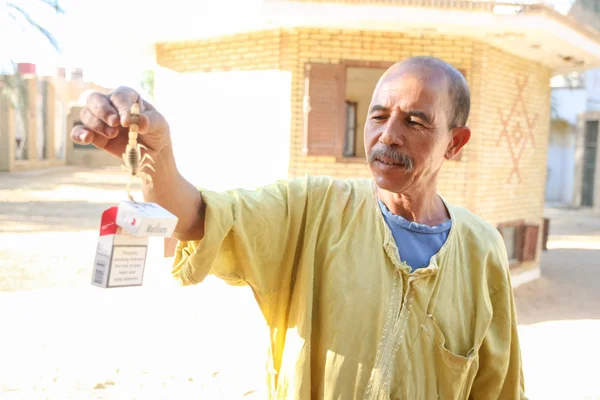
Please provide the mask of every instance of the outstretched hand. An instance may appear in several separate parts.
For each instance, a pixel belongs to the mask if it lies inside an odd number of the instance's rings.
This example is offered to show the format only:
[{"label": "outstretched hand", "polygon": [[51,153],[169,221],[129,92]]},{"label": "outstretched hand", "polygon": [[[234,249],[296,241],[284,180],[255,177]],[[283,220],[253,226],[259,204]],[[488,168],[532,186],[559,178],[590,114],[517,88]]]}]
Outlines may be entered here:
[{"label": "outstretched hand", "polygon": [[131,121],[130,109],[133,103],[138,102],[140,106],[139,124],[139,133],[138,140],[147,147],[149,152],[153,156],[159,153],[171,143],[169,125],[164,117],[149,103],[143,100],[135,90],[127,87],[120,87],[113,92],[107,95],[97,92],[92,93],[88,98],[86,106],[82,110],[80,114],[81,125],[76,125],[71,132],[71,139],[77,144],[92,144],[98,148],[104,150],[113,155],[120,158],[125,151],[128,140],[128,131]]}]

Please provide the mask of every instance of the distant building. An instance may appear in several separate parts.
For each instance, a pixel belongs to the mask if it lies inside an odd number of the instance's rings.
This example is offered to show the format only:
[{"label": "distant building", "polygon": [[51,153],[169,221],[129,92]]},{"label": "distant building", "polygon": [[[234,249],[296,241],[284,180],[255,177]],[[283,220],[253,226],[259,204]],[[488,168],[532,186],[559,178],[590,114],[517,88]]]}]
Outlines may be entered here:
[{"label": "distant building", "polygon": [[[600,67],[583,71],[578,71],[553,77],[551,82],[553,110],[548,151],[548,172],[545,198],[546,202],[578,208],[583,207],[593,208],[600,215],[600,150],[598,129],[600,117]],[[596,29],[600,29],[600,1],[576,1],[569,15],[589,24]]]},{"label": "distant building", "polygon": [[77,146],[70,140],[69,135],[73,124],[77,122],[79,117],[79,107],[84,105],[88,94],[95,91],[107,93],[107,89],[83,80],[83,70],[74,68],[71,72],[71,79],[67,80],[65,68],[59,68],[54,76],[39,76],[36,72],[36,65],[29,63],[19,63],[15,75],[0,75],[0,85],[4,87],[18,87],[19,89],[5,91],[0,97],[0,171],[11,171],[42,168],[59,165],[71,164],[95,166],[100,165],[116,165],[116,159],[107,155],[91,146]]}]

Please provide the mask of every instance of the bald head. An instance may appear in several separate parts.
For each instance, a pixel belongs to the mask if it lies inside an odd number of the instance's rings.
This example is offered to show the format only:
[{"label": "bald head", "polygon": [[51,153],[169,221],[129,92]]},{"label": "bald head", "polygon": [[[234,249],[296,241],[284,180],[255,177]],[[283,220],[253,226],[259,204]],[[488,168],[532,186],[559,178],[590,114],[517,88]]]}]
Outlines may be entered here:
[{"label": "bald head", "polygon": [[448,104],[447,115],[449,123],[449,128],[463,127],[466,125],[470,111],[470,95],[467,83],[463,75],[455,68],[446,62],[440,59],[428,56],[420,56],[418,57],[412,57],[397,63],[388,69],[382,78],[382,82],[387,76],[409,71],[435,75],[445,78],[448,97]]}]

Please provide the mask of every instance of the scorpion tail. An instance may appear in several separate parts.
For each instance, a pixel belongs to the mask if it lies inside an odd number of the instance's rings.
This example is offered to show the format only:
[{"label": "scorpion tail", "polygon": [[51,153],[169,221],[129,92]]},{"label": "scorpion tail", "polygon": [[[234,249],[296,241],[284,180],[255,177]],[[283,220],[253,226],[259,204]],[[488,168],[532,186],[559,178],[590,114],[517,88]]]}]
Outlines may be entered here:
[{"label": "scorpion tail", "polygon": [[133,179],[132,178],[128,184],[127,183],[126,190],[127,194],[130,201],[135,202],[134,198],[133,197],[130,192],[131,190],[131,185],[133,181]]}]

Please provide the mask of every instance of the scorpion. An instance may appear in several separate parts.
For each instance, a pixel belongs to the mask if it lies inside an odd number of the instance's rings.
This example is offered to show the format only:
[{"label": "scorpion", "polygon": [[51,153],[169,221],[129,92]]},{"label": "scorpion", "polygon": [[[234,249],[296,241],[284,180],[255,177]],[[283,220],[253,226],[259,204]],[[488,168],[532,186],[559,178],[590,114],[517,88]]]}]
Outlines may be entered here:
[{"label": "scorpion", "polygon": [[154,167],[150,164],[145,162],[148,158],[153,164],[155,160],[146,152],[142,158],[141,153],[141,149],[149,150],[137,141],[139,129],[139,117],[140,111],[139,98],[138,102],[134,103],[130,109],[131,119],[128,135],[128,144],[125,151],[122,156],[123,162],[122,169],[126,172],[130,174],[131,179],[126,188],[128,196],[131,201],[135,201],[130,192],[130,188],[134,178],[137,177],[145,180],[151,190],[153,187],[152,177],[148,174],[140,170],[146,167],[155,171]]}]

